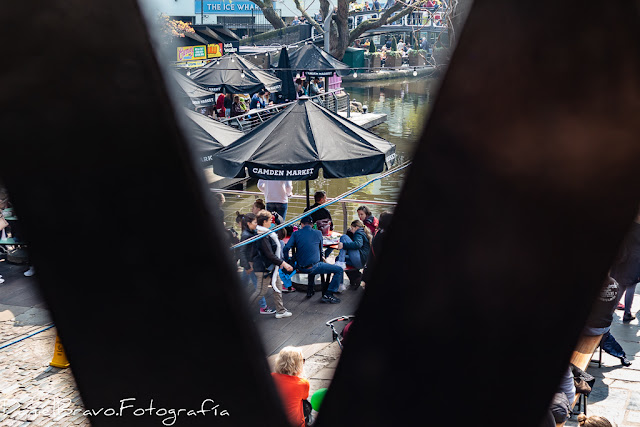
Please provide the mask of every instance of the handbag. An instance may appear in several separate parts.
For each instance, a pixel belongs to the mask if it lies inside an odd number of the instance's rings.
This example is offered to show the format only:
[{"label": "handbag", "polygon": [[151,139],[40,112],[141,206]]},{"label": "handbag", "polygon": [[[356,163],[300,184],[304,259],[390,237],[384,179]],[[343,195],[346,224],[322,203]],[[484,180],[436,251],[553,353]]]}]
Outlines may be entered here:
[{"label": "handbag", "polygon": [[305,423],[306,427],[311,425],[313,421],[312,414],[312,407],[311,403],[307,400],[306,399],[302,399],[303,411],[305,419]]},{"label": "handbag", "polygon": [[577,392],[583,394],[588,397],[595,383],[595,377],[584,371],[573,364],[571,364],[571,368],[574,379],[574,383]]},{"label": "handbag", "polygon": [[323,236],[327,236],[331,235],[331,225],[332,221],[330,219],[326,218],[325,219],[321,219],[316,221],[316,225],[318,230],[320,230]]}]

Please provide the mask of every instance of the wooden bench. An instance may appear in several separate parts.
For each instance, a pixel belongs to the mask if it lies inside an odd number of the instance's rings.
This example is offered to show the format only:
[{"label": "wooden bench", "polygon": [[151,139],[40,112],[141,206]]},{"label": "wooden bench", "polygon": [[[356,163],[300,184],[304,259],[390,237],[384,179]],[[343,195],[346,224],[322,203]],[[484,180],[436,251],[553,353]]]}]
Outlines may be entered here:
[{"label": "wooden bench", "polygon": [[[600,344],[602,335],[592,336],[581,335],[571,357],[570,361],[572,364],[586,372],[589,364],[592,360],[593,354]],[[584,411],[586,416],[587,397],[577,392],[571,407],[572,408],[580,401],[580,406]],[[601,360],[602,350],[600,350],[600,356],[598,362],[599,366],[601,366]],[[565,422],[556,424],[557,427],[564,426]]]}]

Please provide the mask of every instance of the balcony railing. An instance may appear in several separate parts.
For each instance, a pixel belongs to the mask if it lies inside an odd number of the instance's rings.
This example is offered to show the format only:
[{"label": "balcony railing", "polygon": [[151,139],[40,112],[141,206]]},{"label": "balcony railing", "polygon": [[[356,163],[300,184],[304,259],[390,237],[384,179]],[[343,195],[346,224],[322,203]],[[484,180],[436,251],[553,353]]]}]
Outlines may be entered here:
[{"label": "balcony railing", "polygon": [[[236,128],[246,133],[263,123],[279,112],[290,106],[293,102],[276,104],[263,109],[259,109],[251,110],[245,114],[231,118],[222,119],[221,122]],[[350,99],[349,94],[341,90],[333,90],[308,98],[335,113],[346,112],[348,117],[350,117]]]}]

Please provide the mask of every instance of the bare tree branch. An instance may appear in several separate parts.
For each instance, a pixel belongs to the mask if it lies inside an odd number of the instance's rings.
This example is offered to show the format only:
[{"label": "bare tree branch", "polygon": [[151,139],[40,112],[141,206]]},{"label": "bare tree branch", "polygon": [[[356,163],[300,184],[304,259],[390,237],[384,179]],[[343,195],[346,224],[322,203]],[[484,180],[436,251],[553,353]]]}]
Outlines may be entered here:
[{"label": "bare tree branch", "polygon": [[[413,12],[428,0],[422,0],[409,5],[404,4],[397,1],[392,7],[388,9],[377,19],[369,19],[363,22],[350,32],[349,39],[349,45],[357,39],[366,31],[377,28],[383,25],[387,25]],[[400,10],[402,10],[393,16],[390,15]]]},{"label": "bare tree branch", "polygon": [[294,0],[296,7],[302,14],[309,23],[314,26],[315,29],[321,33],[325,32],[324,31],[323,27],[312,18],[304,8],[301,4],[299,0]]},{"label": "bare tree branch", "polygon": [[276,29],[287,27],[282,19],[275,11],[272,0],[249,0],[258,6],[262,11],[264,16],[271,25]]}]

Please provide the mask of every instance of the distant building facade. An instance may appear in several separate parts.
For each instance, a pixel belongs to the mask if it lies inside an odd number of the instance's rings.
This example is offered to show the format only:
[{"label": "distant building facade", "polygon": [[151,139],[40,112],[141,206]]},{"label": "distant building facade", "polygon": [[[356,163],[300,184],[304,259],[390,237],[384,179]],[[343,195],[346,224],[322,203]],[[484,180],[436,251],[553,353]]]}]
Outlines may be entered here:
[{"label": "distant building facade", "polygon": [[[194,24],[215,25],[222,25],[240,36],[252,35],[267,31],[273,28],[263,15],[259,7],[249,0],[141,0],[143,6],[153,13],[163,13],[173,18]],[[274,0],[274,7],[277,13],[282,17],[285,22],[291,22],[295,16],[301,16],[300,12],[296,7],[293,0]],[[306,11],[312,16],[319,12],[319,2],[313,2],[306,0],[312,5]]]}]

